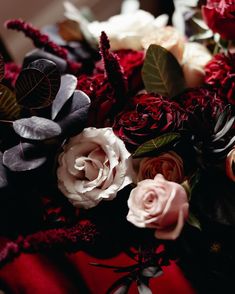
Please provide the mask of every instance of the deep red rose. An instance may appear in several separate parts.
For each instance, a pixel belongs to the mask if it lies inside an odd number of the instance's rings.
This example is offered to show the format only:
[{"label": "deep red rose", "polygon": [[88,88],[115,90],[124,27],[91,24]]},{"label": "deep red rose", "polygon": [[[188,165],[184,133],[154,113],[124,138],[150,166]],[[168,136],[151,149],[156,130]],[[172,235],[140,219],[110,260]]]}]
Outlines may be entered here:
[{"label": "deep red rose", "polygon": [[[143,65],[144,59],[144,52],[142,51],[137,51],[129,49],[124,49],[116,51],[115,52],[119,58],[119,62],[127,79],[128,83],[128,89],[129,93],[135,94],[137,91],[143,88],[143,83],[141,75],[141,70]],[[97,62],[96,65],[95,69],[95,73],[103,73],[104,71],[104,67],[102,59],[101,61]]]},{"label": "deep red rose", "polygon": [[100,73],[90,77],[86,75],[81,75],[78,79],[78,83],[77,88],[82,91],[83,91],[88,95],[91,100],[91,105],[89,111],[88,122],[88,126],[103,127],[108,125],[107,119],[110,111],[115,102],[114,90],[113,89],[105,77],[104,74]]},{"label": "deep red rose", "polygon": [[156,94],[140,94],[134,97],[132,102],[128,109],[120,113],[115,119],[113,127],[114,131],[124,142],[129,150],[132,151],[140,145],[146,141],[156,137],[161,134],[166,132],[171,131],[178,129],[183,120],[187,119],[186,118],[185,112],[181,109],[177,103],[168,101],[161,96]]},{"label": "deep red rose", "polygon": [[202,14],[205,21],[211,30],[216,33],[219,33],[223,39],[230,40],[235,40],[235,5],[234,1],[228,0],[207,0],[207,4],[202,6]]},{"label": "deep red rose", "polygon": [[215,55],[211,61],[206,65],[205,70],[205,82],[210,85],[217,89],[218,93],[221,97],[224,97],[225,101],[226,101],[234,105],[235,105],[235,53],[228,53],[228,55],[226,55],[222,53]]}]

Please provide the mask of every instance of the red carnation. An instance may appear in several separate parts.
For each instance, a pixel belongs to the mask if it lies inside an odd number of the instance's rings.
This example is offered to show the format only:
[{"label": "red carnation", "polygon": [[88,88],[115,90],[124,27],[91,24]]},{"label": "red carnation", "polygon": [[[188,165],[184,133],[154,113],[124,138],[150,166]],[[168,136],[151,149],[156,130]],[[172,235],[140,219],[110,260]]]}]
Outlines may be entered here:
[{"label": "red carnation", "polygon": [[133,150],[146,141],[156,137],[162,133],[172,131],[178,129],[182,121],[186,119],[185,112],[181,109],[177,103],[168,101],[159,95],[153,94],[141,94],[134,97],[130,108],[126,110],[121,113],[115,118],[115,122],[113,127],[116,134],[118,136],[123,140],[129,150]]},{"label": "red carnation", "polygon": [[216,88],[220,96],[225,98],[229,103],[234,104],[235,104],[235,53],[228,53],[228,55],[226,55],[222,53],[215,55],[213,59],[206,65],[205,70],[205,81],[206,83],[211,85],[215,88]]},{"label": "red carnation", "polygon": [[235,29],[234,31],[235,23],[235,5],[234,1],[228,0],[207,0],[207,4],[202,6],[202,14],[205,21],[211,30],[216,33],[219,33],[223,39],[230,40],[235,40]]}]

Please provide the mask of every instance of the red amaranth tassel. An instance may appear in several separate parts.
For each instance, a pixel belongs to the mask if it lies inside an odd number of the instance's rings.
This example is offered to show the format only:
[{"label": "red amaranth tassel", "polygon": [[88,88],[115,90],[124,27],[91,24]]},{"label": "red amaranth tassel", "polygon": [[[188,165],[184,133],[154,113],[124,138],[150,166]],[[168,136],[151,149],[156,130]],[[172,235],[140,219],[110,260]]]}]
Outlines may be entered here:
[{"label": "red amaranth tassel", "polygon": [[109,82],[113,88],[115,92],[116,99],[117,99],[115,107],[117,111],[120,107],[122,107],[125,102],[125,96],[127,92],[127,80],[124,74],[123,68],[121,66],[119,62],[119,59],[117,55],[109,50],[110,48],[110,44],[107,36],[104,31],[101,33],[100,42],[100,50],[104,64],[106,75]]},{"label": "red amaranth tassel", "polygon": [[44,48],[44,50],[57,56],[67,61],[68,65],[68,69],[72,71],[73,74],[76,74],[81,69],[81,65],[80,63],[72,62],[68,59],[68,51],[64,48],[58,45],[49,39],[49,37],[45,34],[43,34],[37,29],[30,24],[27,23],[20,19],[13,19],[5,22],[5,26],[9,29],[17,30],[22,32],[33,41],[34,45],[38,48]]}]

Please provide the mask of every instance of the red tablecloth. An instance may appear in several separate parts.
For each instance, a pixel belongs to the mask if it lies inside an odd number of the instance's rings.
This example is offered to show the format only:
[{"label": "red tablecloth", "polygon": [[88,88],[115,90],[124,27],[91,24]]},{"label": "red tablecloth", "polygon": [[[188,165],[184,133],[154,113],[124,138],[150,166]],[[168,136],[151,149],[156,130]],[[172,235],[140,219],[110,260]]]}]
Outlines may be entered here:
[{"label": "red tablecloth", "polygon": [[[120,266],[133,264],[133,260],[123,253],[108,259],[98,259],[83,252],[65,254],[59,253],[38,254],[23,253],[15,259],[2,267],[0,270],[0,282],[5,287],[6,292],[21,294],[43,294],[47,293],[54,294],[68,294],[79,293],[84,294],[88,293],[101,294],[105,294],[108,288],[119,278],[124,274],[114,273],[112,269],[106,268],[102,268],[91,265],[90,262],[104,263],[108,265]],[[159,277],[150,279],[150,285],[153,293],[160,294],[195,294],[196,292],[191,286],[184,276],[182,272],[175,263],[171,263],[171,265],[164,268],[164,274]],[[136,294],[139,292],[134,284],[130,290],[129,294]]]}]

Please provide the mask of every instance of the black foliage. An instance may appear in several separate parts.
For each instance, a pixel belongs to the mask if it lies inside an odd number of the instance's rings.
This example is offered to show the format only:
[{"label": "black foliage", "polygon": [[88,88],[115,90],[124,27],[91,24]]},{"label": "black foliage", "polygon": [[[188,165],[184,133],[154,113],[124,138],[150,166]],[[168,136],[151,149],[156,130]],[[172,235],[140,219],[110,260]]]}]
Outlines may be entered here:
[{"label": "black foliage", "polygon": [[66,72],[67,68],[67,62],[63,59],[57,56],[45,51],[41,49],[33,49],[33,50],[28,52],[25,56],[24,58],[22,67],[25,68],[27,68],[31,62],[32,62],[39,59],[46,59],[55,63],[60,73],[63,74]]},{"label": "black foliage", "polygon": [[59,89],[60,85],[60,74],[55,63],[46,59],[39,59],[30,63],[27,68],[23,69],[19,75],[15,85],[16,91],[16,96],[18,104],[26,108],[43,108],[49,106],[52,102],[56,95]]},{"label": "black foliage", "polygon": [[83,92],[79,90],[76,90],[71,98],[64,106],[58,117],[57,115],[56,121],[60,126],[62,130],[62,134],[65,136],[70,136],[74,135],[83,129],[85,125],[87,120],[88,112],[90,105],[90,98]]}]

